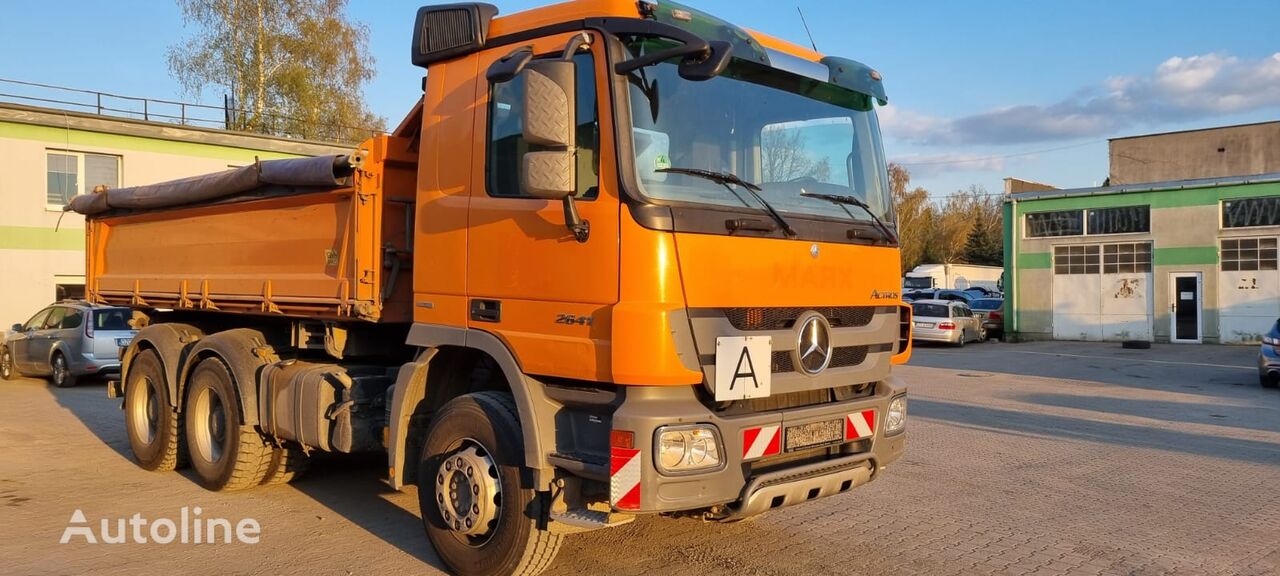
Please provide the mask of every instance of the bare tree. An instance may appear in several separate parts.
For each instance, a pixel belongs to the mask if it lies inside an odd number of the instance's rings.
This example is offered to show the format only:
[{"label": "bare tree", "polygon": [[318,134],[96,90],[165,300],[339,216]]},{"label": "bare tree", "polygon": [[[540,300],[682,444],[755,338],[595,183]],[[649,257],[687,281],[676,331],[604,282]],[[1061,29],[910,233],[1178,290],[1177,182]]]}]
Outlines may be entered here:
[{"label": "bare tree", "polygon": [[374,76],[374,62],[368,51],[368,27],[345,17],[347,0],[177,0],[186,22],[197,28],[192,36],[168,50],[170,72],[191,95],[199,96],[208,85],[225,87],[234,100],[235,108],[243,110],[230,115],[228,128],[272,134],[342,141],[360,140],[383,127],[385,121],[368,111],[361,96],[362,86]]},{"label": "bare tree", "polygon": [[815,160],[806,153],[804,135],[798,130],[777,129],[764,131],[761,141],[762,173],[763,180],[767,182],[782,182],[804,177],[811,177],[819,181],[826,182],[830,179],[831,167],[827,158]]}]

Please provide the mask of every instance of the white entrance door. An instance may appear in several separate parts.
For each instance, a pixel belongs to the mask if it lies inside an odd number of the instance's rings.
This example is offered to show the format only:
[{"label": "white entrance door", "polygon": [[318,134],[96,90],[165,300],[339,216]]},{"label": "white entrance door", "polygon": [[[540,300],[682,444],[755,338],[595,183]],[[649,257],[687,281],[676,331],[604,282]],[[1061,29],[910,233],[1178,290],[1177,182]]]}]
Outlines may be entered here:
[{"label": "white entrance door", "polygon": [[1202,300],[1203,290],[1201,273],[1196,272],[1170,273],[1171,302],[1170,307],[1171,341],[1177,343],[1200,343],[1202,339]]}]

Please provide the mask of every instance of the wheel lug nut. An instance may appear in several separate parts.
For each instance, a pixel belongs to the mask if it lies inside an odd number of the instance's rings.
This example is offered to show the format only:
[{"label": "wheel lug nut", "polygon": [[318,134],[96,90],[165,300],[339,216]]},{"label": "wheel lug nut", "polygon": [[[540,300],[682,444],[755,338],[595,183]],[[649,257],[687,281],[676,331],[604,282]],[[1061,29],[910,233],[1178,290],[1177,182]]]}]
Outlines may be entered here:
[{"label": "wheel lug nut", "polygon": [[474,475],[474,468],[468,465],[466,473],[468,477],[473,477]]},{"label": "wheel lug nut", "polygon": [[446,461],[445,463],[445,467],[446,471],[451,471],[453,467],[452,461]]},{"label": "wheel lug nut", "polygon": [[479,514],[480,510],[479,509],[478,504],[473,504],[472,508],[472,512],[475,514]]},{"label": "wheel lug nut", "polygon": [[479,493],[479,485],[477,484],[472,486],[472,493],[476,495],[480,494]]}]

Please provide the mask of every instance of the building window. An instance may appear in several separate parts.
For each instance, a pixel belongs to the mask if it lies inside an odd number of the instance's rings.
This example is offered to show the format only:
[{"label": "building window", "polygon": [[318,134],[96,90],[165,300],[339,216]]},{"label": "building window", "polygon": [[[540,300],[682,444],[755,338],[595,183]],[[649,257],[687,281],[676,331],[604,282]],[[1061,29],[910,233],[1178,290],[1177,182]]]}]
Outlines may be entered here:
[{"label": "building window", "polygon": [[1280,225],[1280,196],[1268,197],[1227,200],[1222,202],[1222,224],[1223,228],[1270,226]]},{"label": "building window", "polygon": [[1082,210],[1069,210],[1063,211],[1032,213],[1026,215],[1026,237],[1051,237],[1084,235],[1084,219]]},{"label": "building window", "polygon": [[1150,232],[1150,207],[1145,205],[1087,210],[1087,228],[1085,232],[1089,235],[1139,233]]},{"label": "building window", "polygon": [[1102,246],[1103,258],[1103,273],[1143,273],[1152,271],[1152,253],[1151,244],[1146,242],[1128,243],[1107,244]]},{"label": "building window", "polygon": [[47,151],[47,177],[46,204],[49,209],[59,210],[77,194],[90,193],[97,185],[104,185],[110,188],[118,188],[120,184],[121,160],[120,156],[64,151]]},{"label": "building window", "polygon": [[1220,258],[1222,271],[1238,271],[1277,270],[1277,238],[1241,238],[1239,239],[1225,239],[1221,241],[1221,254]]},{"label": "building window", "polygon": [[[521,187],[520,175],[524,152],[539,150],[538,146],[526,142],[523,137],[524,77],[519,76],[507,82],[491,86],[489,109],[489,143],[487,151],[487,186],[490,196],[532,198]],[[576,198],[590,200],[598,196],[599,132],[594,61],[591,52],[575,55],[576,71],[576,183],[577,191]]]},{"label": "building window", "polygon": [[1066,246],[1055,246],[1054,251],[1054,272],[1061,275],[1090,274],[1098,274],[1100,267],[1099,245],[1068,245]]}]

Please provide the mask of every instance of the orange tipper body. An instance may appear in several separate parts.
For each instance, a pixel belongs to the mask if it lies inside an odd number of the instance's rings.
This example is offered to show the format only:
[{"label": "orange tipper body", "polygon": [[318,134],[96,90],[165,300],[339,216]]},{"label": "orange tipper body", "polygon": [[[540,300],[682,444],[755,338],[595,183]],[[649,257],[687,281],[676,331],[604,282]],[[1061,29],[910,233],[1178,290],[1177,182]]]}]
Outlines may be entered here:
[{"label": "orange tipper body", "polygon": [[[535,542],[464,526],[496,522],[502,511],[455,501],[428,482],[470,482],[439,466],[441,461],[483,466],[497,436],[513,434],[515,462],[547,504],[532,529],[562,533],[617,525],[641,513],[676,512],[729,521],[850,489],[874,479],[905,447],[905,386],[891,370],[910,356],[910,310],[899,301],[900,257],[875,108],[887,102],[878,72],[852,60],[830,57],[680,5],[616,0],[580,0],[503,16],[483,3],[421,8],[414,31],[413,62],[425,69],[422,99],[391,134],[374,137],[333,162],[323,181],[269,176],[303,169],[301,163],[259,164],[245,189],[179,182],[112,192],[88,219],[88,286],[91,299],[135,307],[151,321],[130,346],[119,391],[127,396],[154,353],[165,369],[166,401],[179,413],[196,364],[216,355],[232,373],[241,423],[265,434],[274,450],[387,451],[390,485],[419,484],[431,541],[449,564],[464,573],[505,573],[529,554],[496,565],[447,543],[459,533],[477,542]],[[472,422],[509,418],[488,432],[454,430],[450,417],[468,405]],[[154,204],[154,196],[175,187],[196,200]],[[477,493],[502,490],[498,484],[466,484]]]}]

